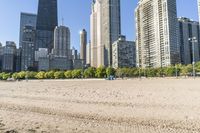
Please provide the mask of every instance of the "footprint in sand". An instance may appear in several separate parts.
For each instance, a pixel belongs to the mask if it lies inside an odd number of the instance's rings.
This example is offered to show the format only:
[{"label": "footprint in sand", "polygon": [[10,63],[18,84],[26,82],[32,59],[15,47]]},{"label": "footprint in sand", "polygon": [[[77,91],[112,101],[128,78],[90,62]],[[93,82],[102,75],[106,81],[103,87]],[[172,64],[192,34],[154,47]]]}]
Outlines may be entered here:
[{"label": "footprint in sand", "polygon": [[9,130],[11,131],[7,131],[4,133],[18,133],[18,132],[14,130]]}]

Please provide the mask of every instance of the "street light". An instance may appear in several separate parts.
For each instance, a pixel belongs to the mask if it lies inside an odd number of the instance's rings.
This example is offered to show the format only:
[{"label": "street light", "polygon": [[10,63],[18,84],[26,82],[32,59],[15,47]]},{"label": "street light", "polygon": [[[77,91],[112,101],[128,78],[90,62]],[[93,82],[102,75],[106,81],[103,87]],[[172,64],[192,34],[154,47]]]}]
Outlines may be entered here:
[{"label": "street light", "polygon": [[191,37],[193,38],[189,38],[188,41],[190,41],[192,43],[192,47],[193,51],[192,49],[193,53],[193,63],[192,61],[193,67],[193,77],[195,78],[196,77],[195,72],[196,74],[195,69],[195,46],[194,48],[195,43],[197,43],[198,42],[196,38],[197,37]]}]

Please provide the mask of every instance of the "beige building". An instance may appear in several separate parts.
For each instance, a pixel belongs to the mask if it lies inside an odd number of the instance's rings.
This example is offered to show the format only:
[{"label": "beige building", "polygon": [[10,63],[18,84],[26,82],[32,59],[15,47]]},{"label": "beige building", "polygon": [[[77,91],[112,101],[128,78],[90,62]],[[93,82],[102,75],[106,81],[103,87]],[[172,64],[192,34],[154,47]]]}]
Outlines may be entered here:
[{"label": "beige building", "polygon": [[91,66],[95,67],[104,66],[112,66],[112,43],[117,40],[120,34],[121,34],[120,9],[120,0],[94,0],[92,4],[92,12],[90,17],[91,29]]},{"label": "beige building", "polygon": [[137,66],[140,67],[163,67],[175,64],[180,62],[179,50],[177,34],[177,18],[176,1],[174,0],[140,0],[137,7],[135,11],[136,21],[136,36]]}]

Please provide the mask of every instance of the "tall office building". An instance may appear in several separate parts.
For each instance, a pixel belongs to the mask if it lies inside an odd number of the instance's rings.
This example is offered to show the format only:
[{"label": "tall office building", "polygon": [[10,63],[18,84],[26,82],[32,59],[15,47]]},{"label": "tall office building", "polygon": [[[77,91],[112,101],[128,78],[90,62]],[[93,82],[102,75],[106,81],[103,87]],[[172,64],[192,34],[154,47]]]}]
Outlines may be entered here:
[{"label": "tall office building", "polygon": [[2,63],[3,65],[2,70],[6,72],[15,72],[15,67],[16,67],[15,63],[16,64],[15,60],[16,52],[16,46],[15,42],[9,41],[7,41],[6,44],[7,45],[3,47],[3,63]]},{"label": "tall office building", "polygon": [[57,0],[39,0],[38,9],[37,19],[36,30],[36,44],[35,49],[38,50],[40,48],[48,48],[48,50],[50,53],[53,47],[54,33],[55,26],[56,27],[58,25],[57,14]]},{"label": "tall office building", "polygon": [[120,12],[120,0],[93,0],[92,7],[92,12],[90,17],[91,29],[91,66],[95,67],[102,66],[112,66],[112,43],[118,39],[121,33],[121,29]]},{"label": "tall office building", "polygon": [[196,37],[197,41],[198,39],[197,43],[194,44],[194,55],[195,61],[199,61],[200,57],[200,50],[199,52],[200,44],[200,35],[199,22],[193,21],[187,18],[185,18],[181,17],[183,18],[178,18],[178,30],[180,51],[181,63],[184,64],[192,64],[193,60],[193,45],[191,41],[188,41],[189,38]]},{"label": "tall office building", "polygon": [[34,64],[35,56],[35,48],[34,50],[35,42],[35,28],[32,26],[25,26],[23,30],[22,46],[22,50],[21,65],[21,70],[25,70],[32,69],[36,66]]},{"label": "tall office building", "polygon": [[137,62],[137,66],[140,67],[163,67],[175,64],[180,62],[179,50],[177,34],[178,30],[177,29],[177,19],[176,0],[140,0],[137,7],[135,11],[136,21],[136,36]]},{"label": "tall office building", "polygon": [[71,59],[74,60],[78,59],[78,50],[77,50],[73,47],[72,46],[71,53]]},{"label": "tall office building", "polygon": [[87,38],[87,33],[85,29],[84,28],[81,32],[80,30],[80,49],[81,47],[80,52],[80,59],[87,61],[86,60],[86,52]]},{"label": "tall office building", "polygon": [[54,43],[53,54],[57,57],[66,57],[64,58],[70,59],[70,52],[71,54],[70,49],[71,45],[70,42],[71,44],[70,39],[70,29],[68,27],[62,26],[57,26],[54,31]]},{"label": "tall office building", "polygon": [[19,47],[23,46],[22,45],[23,32],[23,28],[28,25],[33,27],[36,28],[37,15],[36,14],[26,13],[21,13],[20,18],[20,32],[19,43]]}]

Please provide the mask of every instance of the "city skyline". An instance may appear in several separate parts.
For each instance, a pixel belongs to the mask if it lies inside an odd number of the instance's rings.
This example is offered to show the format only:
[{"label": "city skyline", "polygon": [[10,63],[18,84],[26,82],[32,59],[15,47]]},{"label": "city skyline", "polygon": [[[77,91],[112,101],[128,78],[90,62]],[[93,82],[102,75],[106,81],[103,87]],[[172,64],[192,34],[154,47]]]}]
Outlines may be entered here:
[{"label": "city skyline", "polygon": [[[59,0],[58,3],[58,15],[59,25],[61,25],[62,17],[64,18],[64,25],[70,28],[72,35],[71,41],[73,46],[77,49],[79,50],[80,46],[79,31],[84,28],[85,28],[88,33],[88,42],[90,39],[90,31],[90,21],[91,5],[91,1],[90,0],[86,1],[82,4],[81,0],[76,0],[68,2],[67,2],[63,0]],[[0,19],[1,17],[0,26],[1,31],[0,34],[0,42],[4,45],[5,45],[5,41],[12,41],[16,42],[17,46],[19,45],[19,34],[20,12],[37,13],[37,8],[38,2],[34,0],[30,0],[28,1],[24,0],[20,0],[25,4],[22,4],[17,7],[13,5],[19,4],[18,0],[4,0],[0,2],[0,9],[4,11],[0,13]],[[121,8],[122,34],[127,36],[127,40],[135,40],[135,21],[134,11],[137,4],[137,1],[129,0],[123,0],[121,3]],[[194,20],[198,20],[197,2],[196,0],[192,1],[189,1],[177,0],[178,13],[178,17],[184,16],[190,18]],[[9,6],[10,8],[7,7]],[[81,15],[79,14],[82,13]]]}]

